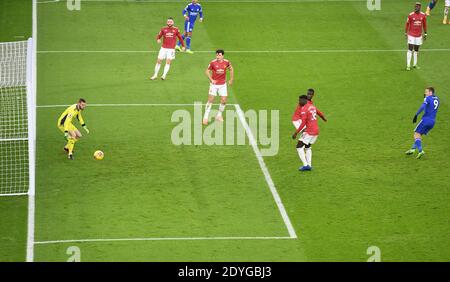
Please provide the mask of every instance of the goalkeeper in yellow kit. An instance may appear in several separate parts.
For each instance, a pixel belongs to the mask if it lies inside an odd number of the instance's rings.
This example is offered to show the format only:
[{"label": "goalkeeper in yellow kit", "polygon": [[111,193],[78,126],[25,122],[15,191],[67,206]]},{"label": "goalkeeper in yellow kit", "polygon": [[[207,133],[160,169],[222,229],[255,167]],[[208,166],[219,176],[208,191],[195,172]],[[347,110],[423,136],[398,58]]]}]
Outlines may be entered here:
[{"label": "goalkeeper in yellow kit", "polygon": [[85,109],[87,105],[86,101],[83,99],[81,97],[77,103],[68,107],[61,115],[58,120],[57,126],[64,134],[64,136],[67,141],[67,143],[64,148],[65,151],[68,152],[68,158],[73,161],[73,151],[75,143],[79,140],[82,136],[80,132],[73,124],[73,118],[77,118],[79,122],[86,132],[89,133],[89,129],[87,128],[82,116],[81,111]]}]

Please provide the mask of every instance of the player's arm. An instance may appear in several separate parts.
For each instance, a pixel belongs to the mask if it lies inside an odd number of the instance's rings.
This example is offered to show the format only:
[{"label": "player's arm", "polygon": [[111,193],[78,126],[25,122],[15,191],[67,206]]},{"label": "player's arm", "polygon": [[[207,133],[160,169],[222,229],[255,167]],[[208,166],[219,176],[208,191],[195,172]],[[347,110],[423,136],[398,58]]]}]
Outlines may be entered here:
[{"label": "player's arm", "polygon": [[66,139],[67,138],[69,137],[69,127],[72,123],[72,121],[74,113],[72,110],[70,110],[67,112],[67,116],[65,120],[63,125],[64,129],[64,133]]},{"label": "player's arm", "polygon": [[318,116],[319,114],[319,116],[323,121],[327,122],[327,120],[324,114],[320,110],[316,108],[316,112]]},{"label": "player's arm", "polygon": [[161,42],[161,39],[163,35],[163,31],[162,28],[158,34],[156,39],[158,44],[162,43]]},{"label": "player's arm", "polygon": [[425,40],[427,37],[427,17],[425,17],[423,21],[424,38]]},{"label": "player's arm", "polygon": [[86,125],[82,116],[81,112],[79,112],[77,116],[78,119],[81,125],[85,131],[89,134],[89,130]]},{"label": "player's arm", "polygon": [[200,19],[199,18],[200,22],[203,22],[203,13],[202,8],[200,5],[200,9],[199,13]]},{"label": "player's arm", "polygon": [[426,99],[419,109],[415,115],[413,119],[413,123],[416,123],[417,121],[418,115],[425,110],[425,108],[427,104]]},{"label": "player's arm", "polygon": [[408,16],[405,27],[405,37],[407,37],[410,25],[409,18]]},{"label": "player's arm", "polygon": [[230,87],[233,83],[234,79],[234,70],[231,64],[231,62],[228,67],[228,68],[230,72],[230,76],[229,83]]},{"label": "player's arm", "polygon": [[296,130],[292,136],[293,139],[297,139],[296,138],[299,132],[304,131],[302,130],[306,129],[306,118],[301,118],[300,122],[300,126]]},{"label": "player's arm", "polygon": [[183,9],[182,14],[185,19],[185,20],[189,20],[189,17],[187,13],[188,13],[189,4]]},{"label": "player's arm", "polygon": [[214,84],[216,83],[216,81],[212,79],[211,71],[212,71],[211,67],[211,63],[205,71],[205,73],[211,83]]},{"label": "player's arm", "polygon": [[[302,132],[305,128],[306,130],[306,126],[300,126],[295,132],[292,136],[293,139],[296,139],[299,132]],[[302,119],[301,124],[303,124],[303,120]]]},{"label": "player's arm", "polygon": [[180,32],[179,33],[178,29],[176,35],[178,39],[181,43],[183,51],[185,48],[185,44]]}]

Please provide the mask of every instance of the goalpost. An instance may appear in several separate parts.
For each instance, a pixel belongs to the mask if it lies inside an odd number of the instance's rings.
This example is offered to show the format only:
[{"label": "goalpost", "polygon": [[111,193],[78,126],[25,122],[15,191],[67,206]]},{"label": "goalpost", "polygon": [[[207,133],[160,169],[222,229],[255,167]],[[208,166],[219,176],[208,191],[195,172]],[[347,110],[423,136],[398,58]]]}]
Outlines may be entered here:
[{"label": "goalpost", "polygon": [[36,103],[33,75],[34,64],[33,39],[26,41],[0,43],[0,196],[30,195],[34,195],[35,175],[35,158],[36,114],[35,115]]}]

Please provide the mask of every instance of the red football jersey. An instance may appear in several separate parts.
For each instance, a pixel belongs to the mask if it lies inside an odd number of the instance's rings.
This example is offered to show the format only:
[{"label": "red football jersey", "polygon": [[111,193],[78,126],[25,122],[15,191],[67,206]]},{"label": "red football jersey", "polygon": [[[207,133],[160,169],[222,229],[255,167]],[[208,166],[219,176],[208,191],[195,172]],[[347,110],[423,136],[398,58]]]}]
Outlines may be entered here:
[{"label": "red football jersey", "polygon": [[296,121],[302,119],[301,115],[301,111],[302,107],[300,104],[298,104],[296,109],[292,117],[292,121]]},{"label": "red football jersey", "polygon": [[302,113],[301,111],[302,117],[302,124],[301,128],[304,128],[306,125],[306,129],[305,132],[310,135],[319,135],[319,130],[317,118],[317,109],[311,102],[303,107],[302,108]]},{"label": "red football jersey", "polygon": [[221,63],[217,59],[212,61],[211,61],[207,69],[212,71],[212,79],[216,81],[216,85],[222,85],[226,83],[226,73],[227,69],[230,70],[232,69],[231,61],[230,63],[229,61],[224,59]]},{"label": "red football jersey", "polygon": [[414,12],[410,13],[407,19],[406,26],[406,30],[405,32],[409,35],[415,37],[422,37],[422,33],[423,29],[426,33],[427,28],[426,19],[426,14],[422,12],[418,13]]},{"label": "red football jersey", "polygon": [[[296,109],[292,117],[292,121],[296,121],[302,119],[301,111],[302,113],[302,107],[298,104]],[[318,109],[316,107],[317,114],[322,118],[324,118],[324,114]],[[312,101],[308,101],[307,105],[311,104],[312,106],[313,104],[313,102]]]},{"label": "red football jersey", "polygon": [[177,27],[169,27],[167,26],[162,28],[161,29],[157,37],[157,39],[161,39],[161,37],[163,37],[163,41],[162,46],[164,48],[170,49],[174,49],[176,45],[177,41],[177,37],[181,43],[182,43],[183,48],[185,46],[181,35]]}]

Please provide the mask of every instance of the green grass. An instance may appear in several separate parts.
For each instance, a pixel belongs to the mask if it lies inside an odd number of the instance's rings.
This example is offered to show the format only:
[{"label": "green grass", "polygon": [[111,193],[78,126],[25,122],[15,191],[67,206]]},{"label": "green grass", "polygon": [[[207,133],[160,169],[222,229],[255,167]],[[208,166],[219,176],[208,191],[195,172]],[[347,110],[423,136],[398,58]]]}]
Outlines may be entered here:
[{"label": "green grass", "polygon": [[[420,71],[404,72],[406,52],[329,52],[333,50],[405,50],[404,21],[415,1],[400,1],[383,1],[381,11],[368,12],[365,2],[253,3],[216,3],[204,0],[205,21],[195,25],[192,49],[236,51],[326,50],[322,52],[277,53],[228,52],[226,56],[234,65],[236,77],[229,102],[240,104],[243,110],[275,109],[280,112],[280,147],[277,156],[265,157],[265,161],[299,238],[295,240],[228,240],[100,242],[35,245],[35,261],[66,261],[66,248],[75,245],[80,247],[82,261],[366,261],[368,246],[380,246],[383,261],[449,261],[448,236],[450,232],[450,178],[446,135],[449,131],[448,74],[449,51],[422,52],[419,57]],[[154,237],[289,236],[250,146],[174,146],[170,141],[172,112],[181,109],[192,111],[192,106],[152,107],[88,107],[83,116],[92,132],[75,145],[75,162],[68,162],[62,150],[64,142],[55,122],[64,108],[38,108],[36,241],[75,239]],[[178,54],[167,80],[151,82],[147,79],[153,70],[156,53],[40,53],[38,57],[38,105],[56,105],[74,103],[80,96],[92,103],[191,103],[205,100],[209,88],[203,72],[214,53],[198,53],[192,55]],[[39,50],[111,50],[158,51],[154,38],[168,16],[174,16],[178,26],[182,27],[181,11],[185,1],[170,3],[83,3],[80,12],[69,12],[64,3],[39,5]],[[329,123],[320,123],[321,134],[314,148],[314,171],[305,175],[296,171],[300,164],[291,135],[294,130],[290,120],[298,95],[310,87],[317,89],[315,103],[328,117]],[[1,198],[0,203],[0,261],[16,261],[25,259],[26,198]],[[441,100],[436,128],[423,140],[427,156],[420,160],[403,155],[412,143],[412,116],[421,103],[423,88],[434,85]],[[450,44],[450,27],[440,24],[442,8],[440,3],[429,20],[429,38],[424,45],[424,49],[446,49]],[[15,33],[30,35],[30,20],[15,0],[1,2],[8,10],[7,18],[23,17],[23,24],[14,24],[14,30],[0,28],[0,38],[4,41],[14,40]],[[97,148],[106,152],[103,162],[93,161],[92,154]],[[12,23],[2,15],[1,26]]]}]

